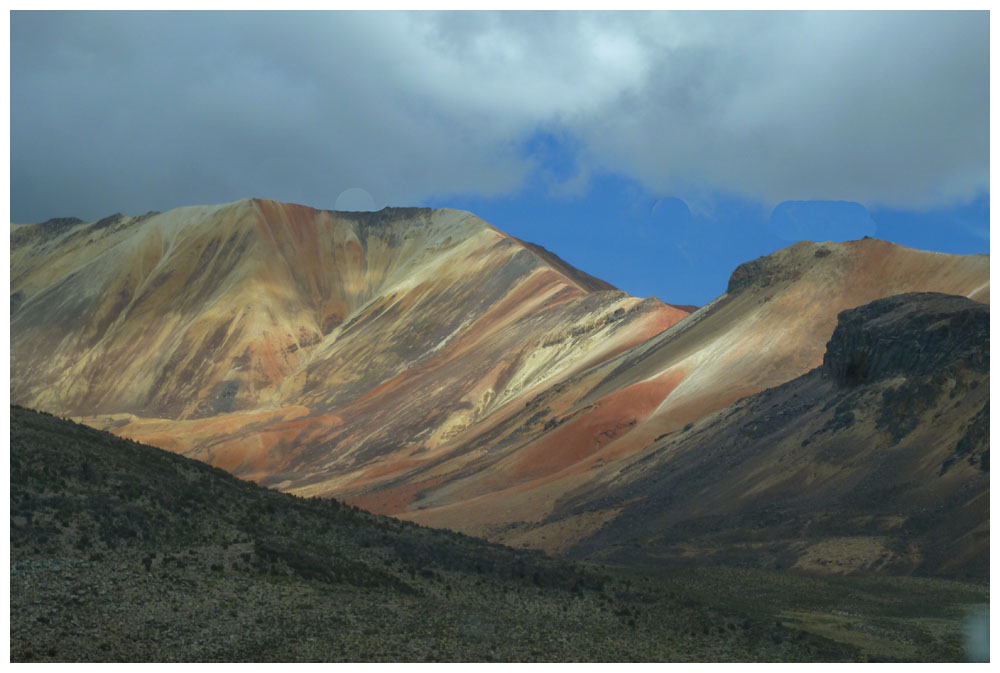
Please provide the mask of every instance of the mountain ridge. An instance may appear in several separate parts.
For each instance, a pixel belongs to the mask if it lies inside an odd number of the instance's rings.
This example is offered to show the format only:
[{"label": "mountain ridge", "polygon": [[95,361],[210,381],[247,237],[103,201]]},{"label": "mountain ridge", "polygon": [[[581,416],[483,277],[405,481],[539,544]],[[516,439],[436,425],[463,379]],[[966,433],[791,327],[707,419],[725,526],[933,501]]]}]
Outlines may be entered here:
[{"label": "mountain ridge", "polygon": [[[471,215],[460,211],[417,209],[389,209],[371,214],[350,214],[343,220],[362,224],[336,230],[343,232],[339,250],[333,250],[334,268],[345,268],[337,285],[329,285],[322,260],[307,252],[320,246],[308,236],[317,232],[309,227],[340,226],[330,222],[328,212],[253,198],[214,208],[193,207],[143,218],[127,218],[114,227],[102,227],[108,238],[145,220],[145,231],[134,232],[150,241],[132,236],[123,241],[111,240],[99,256],[83,249],[84,263],[114,265],[114,261],[100,258],[110,250],[132,257],[153,257],[140,270],[123,269],[116,274],[134,277],[132,283],[115,283],[84,267],[81,272],[96,276],[103,295],[117,297],[81,319],[97,324],[91,333],[102,333],[112,326],[108,317],[130,311],[150,312],[142,305],[150,293],[171,294],[157,299],[169,312],[197,313],[237,283],[243,284],[227,296],[229,303],[268,302],[264,309],[255,311],[239,326],[259,333],[244,346],[267,340],[261,332],[285,331],[284,344],[257,344],[264,349],[262,366],[265,388],[275,384],[292,370],[297,359],[282,350],[308,348],[325,339],[337,324],[347,330],[365,309],[380,311],[386,309],[370,303],[395,292],[404,294],[419,282],[412,268],[421,255],[461,251],[461,246],[472,237],[487,235],[487,242],[516,241]],[[555,267],[547,266],[546,256],[526,248],[525,257],[501,250],[496,253],[511,259],[515,266],[500,264],[496,270],[521,275],[550,267],[555,275],[549,282],[564,283],[567,290],[588,291],[584,276],[568,277]],[[20,293],[13,322],[46,295],[37,296],[32,279],[18,273],[20,258],[12,258],[12,294]],[[171,399],[157,401],[155,393],[139,411],[143,415],[189,417],[193,414],[205,415],[208,408],[177,410],[177,393]],[[184,237],[179,238],[194,216],[208,217],[215,230],[200,227],[188,235],[206,241],[193,251],[185,250]],[[233,325],[216,324],[210,332],[193,341],[206,341],[209,352],[233,338]],[[275,249],[266,259],[280,261],[284,269],[263,268],[253,260],[262,246]],[[57,294],[72,294],[58,274],[59,258],[55,265],[45,264],[47,276],[55,276]],[[99,413],[120,413],[135,407],[135,400],[114,406],[97,403]],[[191,359],[180,353],[178,359],[161,362],[160,369],[175,369]],[[275,303],[298,305],[298,317],[273,319],[288,307]],[[204,288],[200,294],[185,293],[172,275],[182,276],[185,291],[196,284]],[[77,298],[77,313],[85,312],[93,297]],[[364,235],[372,227],[385,234],[386,240]],[[384,257],[393,254],[394,244],[405,255],[396,261]],[[405,235],[392,227],[401,217],[406,224]],[[71,236],[94,228],[90,223],[82,223]],[[118,245],[142,246],[143,250],[117,250]],[[240,396],[252,382],[242,377]],[[310,216],[325,220],[313,225],[305,223]],[[156,379],[154,387],[161,390],[168,381]],[[72,401],[59,402],[61,408],[72,408]],[[200,275],[205,268],[213,270],[207,279]],[[55,306],[62,314],[71,313],[65,306]],[[187,256],[175,264],[170,268],[174,256]],[[229,322],[241,320],[239,315],[230,315]],[[254,223],[260,231],[251,239]],[[408,246],[405,237],[419,239]],[[186,343],[183,350],[192,350],[193,343]],[[614,291],[606,283],[600,290]],[[437,222],[423,221],[436,216]],[[283,366],[281,360],[294,360]],[[95,400],[86,402],[93,409]]]},{"label": "mountain ridge", "polygon": [[[533,494],[534,505],[518,511],[515,519],[530,525],[553,515],[560,497],[589,481],[600,481],[602,473],[612,474],[661,436],[672,433],[740,399],[788,381],[818,366],[840,311],[894,292],[928,288],[967,294],[988,282],[988,258],[930,254],[872,239],[840,244],[802,243],[774,254],[779,258],[793,257],[786,279],[764,285],[751,285],[715,300],[670,329],[576,377],[561,390],[549,389],[512,424],[520,428],[539,410],[550,409],[535,421],[539,450],[551,450],[560,442],[593,442],[596,451],[552,485],[540,484]],[[483,532],[498,539],[562,549],[566,543],[549,530],[544,541],[524,536],[523,528],[494,514],[511,494],[493,496],[472,481],[465,492],[481,494],[473,501],[457,499],[454,505],[443,505],[438,513],[412,510],[397,513],[405,518]],[[632,400],[647,399],[651,387],[657,399],[637,418]],[[613,404],[621,410],[605,422],[598,417]],[[616,429],[618,421],[638,421],[625,430]],[[589,418],[599,422],[593,431],[587,430]],[[562,432],[558,441],[547,436]],[[364,503],[378,502],[369,496]]]},{"label": "mountain ridge", "polygon": [[621,512],[558,519],[564,498],[635,463],[658,441],[748,396],[786,383],[820,365],[839,313],[890,294],[932,290],[989,301],[989,256],[955,256],[915,250],[876,239],[839,243],[802,242],[736,268],[727,293],[692,314],[652,298],[637,299],[572,267],[541,247],[515,239],[466,211],[413,209],[343,214],[259,199],[57,226],[58,237],[45,241],[19,227],[14,234],[25,242],[12,251],[12,401],[75,416],[93,425],[199,459],[275,488],[309,496],[334,495],[374,511],[562,554]]}]

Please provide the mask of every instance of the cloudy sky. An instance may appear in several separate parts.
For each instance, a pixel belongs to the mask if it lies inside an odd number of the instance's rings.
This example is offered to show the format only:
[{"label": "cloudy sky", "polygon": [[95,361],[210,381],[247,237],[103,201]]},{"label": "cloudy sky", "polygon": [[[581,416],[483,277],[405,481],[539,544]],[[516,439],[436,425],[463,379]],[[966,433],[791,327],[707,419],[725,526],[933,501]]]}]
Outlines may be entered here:
[{"label": "cloudy sky", "polygon": [[390,204],[469,208],[507,232],[540,243],[581,268],[638,295],[679,303],[705,303],[723,291],[733,266],[802,238],[842,240],[872,235],[917,247],[964,253],[989,251],[989,21],[987,12],[709,13],[101,13],[11,13],[11,221],[27,223],[64,215],[93,220],[118,211],[129,214],[260,196],[325,208],[376,209]]}]

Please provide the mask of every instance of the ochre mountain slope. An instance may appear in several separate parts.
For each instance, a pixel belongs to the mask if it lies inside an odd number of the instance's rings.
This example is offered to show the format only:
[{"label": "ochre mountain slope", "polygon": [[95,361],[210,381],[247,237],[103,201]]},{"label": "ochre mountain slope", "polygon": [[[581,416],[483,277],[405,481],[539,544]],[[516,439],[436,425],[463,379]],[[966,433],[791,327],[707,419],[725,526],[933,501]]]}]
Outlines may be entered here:
[{"label": "ochre mountain slope", "polygon": [[377,213],[337,213],[263,200],[247,200],[223,206],[188,208],[136,218],[117,216],[95,223],[64,220],[18,228],[12,236],[12,401],[57,413],[90,418],[91,423],[220,465],[241,476],[261,479],[288,471],[288,487],[319,483],[321,492],[331,493],[359,467],[380,471],[433,452],[452,437],[545,383],[557,381],[644,341],[688,315],[657,300],[639,300],[569,266],[543,249],[515,240],[468,213],[450,210],[386,209]]},{"label": "ochre mountain slope", "polygon": [[989,258],[922,252],[874,239],[842,243],[800,243],[737,268],[726,294],[692,314],[654,299],[639,300],[573,268],[541,248],[516,240],[467,213],[450,210],[387,209],[376,213],[335,213],[258,199],[218,207],[190,208],[135,218],[118,216],[96,223],[62,220],[16,228],[12,235],[12,402],[84,419],[89,424],[209,462],[239,476],[302,495],[335,495],[372,510],[554,552],[565,551],[621,512],[615,508],[576,508],[574,516],[560,516],[565,496],[591,484],[602,484],[643,455],[655,442],[742,398],[789,381],[820,365],[839,312],[888,295],[920,291],[944,292],[989,302]]},{"label": "ochre mountain slope", "polygon": [[[17,230],[12,242],[12,278],[14,393],[16,398],[75,414],[129,412],[144,416],[183,419],[306,401],[311,408],[335,406],[364,392],[445,344],[467,327],[483,331],[518,319],[528,307],[508,293],[520,292],[538,310],[614,288],[577,271],[570,277],[538,254],[467,213],[394,208],[375,214],[338,214],[267,201],[249,200],[214,208],[185,208],[141,218],[114,217],[91,224],[70,222],[48,235],[46,224]],[[631,308],[638,302],[620,294],[604,297],[604,306]],[[684,313],[660,308],[677,320]]]}]

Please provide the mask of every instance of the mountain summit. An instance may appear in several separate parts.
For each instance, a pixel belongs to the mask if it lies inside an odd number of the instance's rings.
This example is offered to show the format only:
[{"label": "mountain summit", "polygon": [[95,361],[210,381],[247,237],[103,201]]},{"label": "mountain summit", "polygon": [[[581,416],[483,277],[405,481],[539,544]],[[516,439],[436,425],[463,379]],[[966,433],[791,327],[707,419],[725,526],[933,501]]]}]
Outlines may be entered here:
[{"label": "mountain summit", "polygon": [[[499,331],[529,311],[572,321],[577,300],[598,293],[600,298],[577,312],[630,309],[637,303],[609,285],[572,268],[545,251],[513,239],[466,212],[391,208],[375,213],[336,213],[262,200],[246,200],[223,206],[188,208],[140,217],[113,216],[95,223],[69,222],[57,228],[44,224],[18,229],[12,242],[12,277],[14,397],[28,404],[74,414],[132,413],[140,416],[185,419],[300,403],[329,410],[453,344]],[[659,304],[650,307],[671,322],[685,314]]]},{"label": "mountain summit", "polygon": [[[262,478],[302,461],[305,450],[319,462],[371,460],[409,445],[426,452],[542,384],[552,382],[634,346],[685,317],[687,312],[655,300],[639,300],[575,269],[543,249],[510,237],[471,214],[455,210],[387,209],[374,213],[339,213],[257,199],[213,207],[193,207],[139,217],[114,216],[94,223],[67,221],[56,228],[47,223],[19,228],[12,237],[12,398],[22,404],[70,415],[103,417],[112,426],[133,420],[128,430],[171,449],[190,451],[245,476]],[[150,438],[151,425],[138,419],[165,419],[170,430]]]}]

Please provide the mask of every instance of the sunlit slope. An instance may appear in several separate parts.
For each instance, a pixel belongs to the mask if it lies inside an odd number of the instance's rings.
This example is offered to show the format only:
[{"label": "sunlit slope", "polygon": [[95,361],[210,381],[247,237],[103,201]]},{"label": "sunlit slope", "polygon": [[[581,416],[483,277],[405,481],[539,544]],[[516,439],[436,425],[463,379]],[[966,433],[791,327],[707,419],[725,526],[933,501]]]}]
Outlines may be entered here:
[{"label": "sunlit slope", "polygon": [[434,235],[460,232],[463,239],[478,227],[455,216],[432,232],[427,225],[428,213],[396,213],[396,222],[418,222],[411,232],[393,230],[391,212],[384,224],[367,227],[338,215],[249,199],[222,207],[181,209],[144,218],[121,218],[102,228],[99,223],[74,227],[55,241],[43,240],[13,247],[11,293],[23,295],[12,317],[13,394],[16,399],[76,414],[123,412],[170,418],[196,418],[233,410],[250,409],[276,402],[279,384],[349,317],[363,313],[425,256],[429,246],[445,244]]},{"label": "sunlit slope", "polygon": [[[820,365],[839,312],[889,295],[915,291],[935,291],[989,301],[989,265],[987,255],[960,256],[919,251],[872,238],[844,243],[800,243],[737,268],[725,294],[671,329],[538,395],[519,413],[496,424],[484,438],[467,440],[472,445],[488,441],[492,452],[479,460],[478,469],[452,474],[445,485],[424,491],[420,500],[401,516],[559,551],[614,514],[608,510],[560,523],[546,530],[526,533],[518,523],[537,523],[556,510],[558,501],[567,491],[598,478],[600,472],[614,473],[658,438],[675,431],[739,399],[790,380]],[[378,506],[374,494],[362,501]]]},{"label": "sunlit slope", "polygon": [[359,467],[383,472],[412,454],[427,454],[529,391],[586,368],[648,339],[688,314],[658,301],[636,299],[565,264],[551,253],[508,236],[470,214],[453,210],[386,209],[377,213],[338,213],[261,200],[247,200],[223,206],[183,209],[136,218],[118,216],[94,224],[68,220],[21,227],[12,237],[12,401],[62,414],[88,418],[91,423],[211,462],[246,477],[281,481],[286,488],[322,484],[323,492],[332,492]]}]

